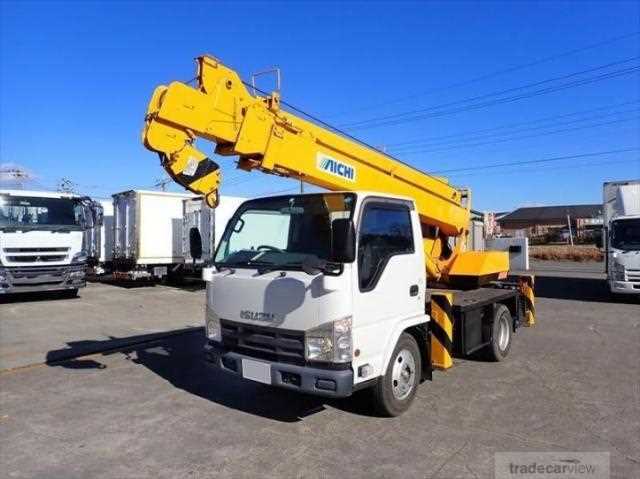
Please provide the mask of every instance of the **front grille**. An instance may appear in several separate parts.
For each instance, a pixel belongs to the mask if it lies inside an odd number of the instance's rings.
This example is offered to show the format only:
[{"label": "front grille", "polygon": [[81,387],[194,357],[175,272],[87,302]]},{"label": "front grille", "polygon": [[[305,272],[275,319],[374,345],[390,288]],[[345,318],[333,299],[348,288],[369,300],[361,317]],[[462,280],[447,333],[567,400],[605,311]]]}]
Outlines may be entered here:
[{"label": "front grille", "polygon": [[[67,270],[72,269],[67,266],[28,266],[24,267],[17,267],[7,268],[6,271],[14,278],[32,278],[38,276],[47,275],[62,278]],[[75,270],[80,268],[71,268]]]},{"label": "front grille", "polygon": [[640,269],[626,269],[626,271],[627,281],[636,282],[636,281],[640,281]]},{"label": "front grille", "polygon": [[24,263],[43,262],[41,263],[49,262],[53,262],[64,261],[68,255],[22,255],[20,256],[7,256],[7,260],[11,262],[18,263]]},{"label": "front grille", "polygon": [[4,253],[47,253],[64,252],[68,252],[70,248],[68,247],[39,247],[23,248],[20,247],[16,248],[4,248]]},{"label": "front grille", "polygon": [[304,332],[252,325],[225,320],[221,320],[222,334],[222,342],[225,347],[236,352],[263,359],[294,364],[304,364],[305,360],[304,355]]}]

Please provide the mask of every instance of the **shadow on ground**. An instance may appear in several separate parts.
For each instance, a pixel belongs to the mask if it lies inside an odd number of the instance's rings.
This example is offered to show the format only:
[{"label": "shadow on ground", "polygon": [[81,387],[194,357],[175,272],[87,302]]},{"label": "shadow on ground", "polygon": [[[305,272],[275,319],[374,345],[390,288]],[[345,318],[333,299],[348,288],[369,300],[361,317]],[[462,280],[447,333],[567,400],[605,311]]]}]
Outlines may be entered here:
[{"label": "shadow on ground", "polygon": [[137,280],[117,279],[110,275],[104,275],[102,276],[96,276],[89,278],[89,281],[97,283],[102,283],[126,289],[154,287],[159,284],[165,286],[192,292],[204,290],[207,284],[200,278],[193,278],[189,277],[183,278],[176,278],[166,279],[162,281],[154,280],[147,280],[143,279]]},{"label": "shadow on ground", "polygon": [[[61,367],[71,369],[105,369],[107,365],[99,361],[99,356],[70,358],[70,351],[80,354],[89,354],[84,351],[101,351],[102,357],[114,354],[123,354],[127,359],[148,369],[171,383],[175,387],[215,403],[247,413],[283,422],[297,422],[308,416],[322,412],[327,405],[355,414],[370,416],[374,415],[369,396],[364,390],[347,399],[331,400],[284,390],[237,378],[209,367],[203,360],[203,350],[205,339],[202,328],[195,328],[156,341],[148,335],[129,338],[114,338],[103,341],[80,341],[69,343],[69,348],[49,352],[47,357],[49,367]],[[146,343],[127,347],[117,346],[126,340]]]},{"label": "shadow on ground", "polygon": [[60,290],[58,291],[48,291],[24,293],[15,293],[3,295],[0,295],[0,304],[4,304],[26,302],[48,301],[57,300],[68,300],[77,298],[77,294],[75,291],[71,292],[67,290]]},{"label": "shadow on ground", "polygon": [[139,280],[117,279],[110,275],[105,275],[101,276],[95,276],[87,279],[90,281],[97,283],[101,283],[126,289],[141,288],[155,287],[157,283],[151,280]]},{"label": "shadow on ground", "polygon": [[[187,327],[181,329],[140,335],[128,337],[121,337],[109,336],[109,338],[104,340],[82,340],[67,342],[67,347],[60,349],[49,351],[46,356],[46,363],[51,366],[56,365],[73,368],[75,366],[69,363],[76,361],[82,356],[86,356],[94,354],[101,354],[106,355],[125,348],[130,348],[138,346],[147,345],[151,342],[166,339],[172,336],[179,335],[191,332],[198,332],[202,334],[202,327]],[[65,362],[65,364],[56,364],[61,362]]]},{"label": "shadow on ground", "polygon": [[589,278],[573,278],[550,276],[536,275],[535,280],[535,297],[585,301],[606,302],[616,302],[630,304],[640,304],[638,295],[612,295],[609,291],[606,280]]}]

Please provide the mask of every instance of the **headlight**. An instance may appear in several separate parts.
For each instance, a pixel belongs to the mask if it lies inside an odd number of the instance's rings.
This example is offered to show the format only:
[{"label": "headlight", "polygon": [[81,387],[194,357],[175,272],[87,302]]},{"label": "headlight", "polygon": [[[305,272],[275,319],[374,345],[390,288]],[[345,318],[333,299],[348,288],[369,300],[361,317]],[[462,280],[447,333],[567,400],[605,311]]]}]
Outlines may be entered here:
[{"label": "headlight", "polygon": [[332,322],[326,323],[316,328],[307,331],[305,335],[305,355],[307,360],[313,361],[336,362],[349,362],[352,358],[352,319],[350,316]]},{"label": "headlight", "polygon": [[612,262],[612,267],[613,279],[617,281],[625,281],[625,266],[616,262]]},{"label": "headlight", "polygon": [[220,319],[207,305],[206,310],[206,315],[205,319],[206,325],[206,334],[208,339],[214,341],[221,341],[221,328]]},{"label": "headlight", "polygon": [[88,257],[86,252],[85,251],[81,251],[81,252],[75,254],[72,258],[71,262],[74,263],[83,263],[87,261]]},{"label": "headlight", "polygon": [[69,278],[73,280],[77,280],[84,279],[85,275],[85,271],[83,270],[79,270],[77,271],[73,271],[69,273]]}]

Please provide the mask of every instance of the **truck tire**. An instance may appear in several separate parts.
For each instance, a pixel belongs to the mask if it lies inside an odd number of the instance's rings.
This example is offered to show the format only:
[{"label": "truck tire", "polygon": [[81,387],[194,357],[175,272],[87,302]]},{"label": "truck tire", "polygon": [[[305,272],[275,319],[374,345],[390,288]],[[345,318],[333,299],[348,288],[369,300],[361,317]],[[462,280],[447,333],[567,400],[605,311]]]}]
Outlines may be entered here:
[{"label": "truck tire", "polygon": [[505,359],[509,352],[511,345],[513,333],[512,326],[512,317],[508,308],[503,304],[498,304],[494,309],[494,314],[491,327],[491,342],[486,348],[486,358],[492,361],[499,362]]},{"label": "truck tire", "polygon": [[406,411],[414,400],[422,372],[421,355],[416,341],[413,336],[407,333],[402,333],[395,347],[385,373],[373,388],[372,392],[375,411],[382,415],[390,417],[398,416]]}]

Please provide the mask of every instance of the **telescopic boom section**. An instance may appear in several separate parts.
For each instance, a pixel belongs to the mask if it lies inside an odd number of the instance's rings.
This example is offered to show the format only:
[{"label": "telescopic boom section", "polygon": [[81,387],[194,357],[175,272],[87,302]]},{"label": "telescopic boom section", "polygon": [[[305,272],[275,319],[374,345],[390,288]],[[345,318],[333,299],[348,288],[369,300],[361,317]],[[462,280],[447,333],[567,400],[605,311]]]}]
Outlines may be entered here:
[{"label": "telescopic boom section", "polygon": [[[158,153],[163,166],[174,180],[189,190],[204,195],[210,206],[217,206],[221,174],[218,165],[193,146],[197,137],[216,142],[215,152],[220,155],[239,157],[238,167],[247,171],[256,169],[264,172],[293,178],[334,191],[368,190],[409,197],[414,200],[423,225],[424,247],[429,259],[427,269],[432,278],[438,279],[451,273],[455,262],[460,264],[464,275],[476,276],[478,258],[472,259],[468,252],[466,261],[454,261],[462,256],[470,218],[470,198],[443,180],[424,173],[378,151],[297,116],[280,108],[280,98],[277,92],[265,97],[251,95],[236,72],[209,56],[197,57],[197,88],[178,82],[156,88],[149,105],[143,135],[143,142],[147,148]],[[448,244],[448,237],[457,238],[452,249]],[[502,264],[497,269],[509,269]],[[488,271],[485,266],[480,273]],[[479,262],[486,264],[486,258]]]}]

